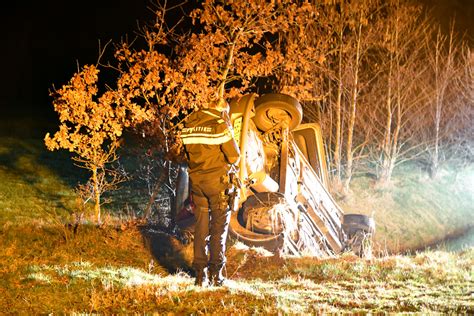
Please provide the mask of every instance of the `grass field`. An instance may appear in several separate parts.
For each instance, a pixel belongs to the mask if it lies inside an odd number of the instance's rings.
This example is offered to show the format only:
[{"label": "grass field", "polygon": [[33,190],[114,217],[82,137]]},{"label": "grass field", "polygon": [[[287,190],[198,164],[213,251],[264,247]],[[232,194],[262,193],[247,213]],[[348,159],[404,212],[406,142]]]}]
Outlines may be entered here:
[{"label": "grass field", "polygon": [[[370,179],[362,177],[355,179],[352,198],[342,204],[344,208],[356,212],[373,212],[378,224],[377,239],[380,255],[369,261],[346,255],[336,259],[316,260],[312,258],[282,258],[273,256],[260,249],[249,249],[238,243],[229,242],[227,275],[232,280],[223,288],[196,288],[189,273],[192,253],[190,246],[139,222],[126,222],[112,215],[105,226],[97,227],[86,220],[75,226],[75,214],[81,206],[74,193],[73,187],[86,177],[83,171],[73,166],[67,154],[46,152],[40,140],[23,140],[15,138],[0,138],[0,283],[0,313],[15,314],[75,313],[94,314],[142,313],[147,314],[273,314],[406,312],[429,313],[474,313],[474,248],[459,252],[435,251],[414,252],[410,255],[387,255],[397,250],[415,248],[443,238],[446,234],[472,225],[472,187],[467,186],[472,170],[467,170],[455,177],[454,173],[447,173],[434,183],[414,169],[402,170],[396,177],[396,186],[382,190],[373,188]],[[120,210],[120,205],[110,205],[110,212]]]},{"label": "grass field", "polygon": [[361,213],[374,216],[377,225],[376,240],[379,251],[394,253],[420,249],[438,244],[450,236],[456,236],[474,227],[474,166],[467,167],[459,170],[453,169],[445,169],[441,171],[438,178],[434,180],[430,179],[424,172],[412,165],[400,167],[395,173],[393,183],[387,188],[377,188],[374,180],[368,177],[356,177],[351,186],[353,193],[347,201],[341,201],[340,205],[347,212]]}]

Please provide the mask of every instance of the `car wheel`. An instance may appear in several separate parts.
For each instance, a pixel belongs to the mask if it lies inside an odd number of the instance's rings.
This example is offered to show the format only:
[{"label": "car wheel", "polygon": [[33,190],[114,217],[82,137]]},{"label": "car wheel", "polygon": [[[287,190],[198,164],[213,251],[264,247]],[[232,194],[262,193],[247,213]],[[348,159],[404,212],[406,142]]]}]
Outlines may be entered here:
[{"label": "car wheel", "polygon": [[346,243],[346,249],[353,252],[356,255],[362,258],[369,259],[372,257],[372,253],[373,235],[375,232],[375,224],[374,219],[368,216],[360,214],[345,214],[343,218],[343,223],[342,227],[345,234],[347,238]]},{"label": "car wheel", "polygon": [[260,97],[255,100],[255,108],[256,114],[253,119],[257,128],[265,132],[271,129],[278,124],[281,123],[286,124],[291,131],[298,126],[302,121],[303,113],[300,103],[293,97],[283,94],[273,93],[275,94],[266,94]]}]

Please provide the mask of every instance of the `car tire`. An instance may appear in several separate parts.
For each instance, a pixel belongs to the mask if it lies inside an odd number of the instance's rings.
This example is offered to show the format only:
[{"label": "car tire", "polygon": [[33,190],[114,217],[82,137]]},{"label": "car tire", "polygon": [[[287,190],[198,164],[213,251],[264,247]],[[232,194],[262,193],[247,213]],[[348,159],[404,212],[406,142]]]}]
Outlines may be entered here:
[{"label": "car tire", "polygon": [[345,232],[349,235],[354,233],[358,230],[366,231],[364,232],[368,233],[375,233],[375,224],[374,219],[366,215],[360,214],[345,214],[343,218],[343,222],[342,226]]},{"label": "car tire", "polygon": [[346,249],[353,252],[356,255],[362,258],[369,259],[372,257],[372,252],[373,236],[375,232],[375,224],[374,219],[368,216],[360,214],[345,214],[343,218],[343,222],[342,227],[345,234],[347,238],[346,243]]},{"label": "car tire", "polygon": [[295,128],[301,123],[303,115],[303,110],[298,100],[288,95],[276,93],[262,95],[255,100],[255,108],[256,114],[253,119],[257,128],[265,132],[271,129],[284,119],[288,120],[288,124],[289,130],[293,130]]}]

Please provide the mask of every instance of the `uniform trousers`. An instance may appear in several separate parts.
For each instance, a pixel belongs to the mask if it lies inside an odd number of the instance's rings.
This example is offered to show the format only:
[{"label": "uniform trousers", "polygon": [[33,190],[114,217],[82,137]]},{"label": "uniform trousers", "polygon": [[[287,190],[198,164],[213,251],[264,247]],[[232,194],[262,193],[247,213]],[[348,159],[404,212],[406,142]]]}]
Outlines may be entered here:
[{"label": "uniform trousers", "polygon": [[196,220],[194,238],[194,257],[193,266],[196,271],[201,271],[208,267],[211,275],[220,273],[225,265],[226,261],[226,243],[231,213],[228,203],[228,197],[225,191],[231,186],[225,176],[221,177],[191,177],[193,199],[195,206],[195,216]]}]

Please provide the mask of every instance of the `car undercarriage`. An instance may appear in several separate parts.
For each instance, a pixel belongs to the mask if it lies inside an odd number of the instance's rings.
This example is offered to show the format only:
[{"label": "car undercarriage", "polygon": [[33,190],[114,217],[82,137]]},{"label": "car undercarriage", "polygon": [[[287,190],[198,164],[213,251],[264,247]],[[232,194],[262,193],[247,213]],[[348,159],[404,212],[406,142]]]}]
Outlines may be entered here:
[{"label": "car undercarriage", "polygon": [[[328,170],[326,164],[325,149],[320,127],[315,123],[301,124],[303,114],[302,107],[296,99],[284,94],[267,94],[259,97],[253,93],[231,101],[229,115],[234,131],[234,136],[240,148],[241,156],[236,176],[241,184],[238,204],[231,217],[230,226],[230,236],[250,246],[261,247],[280,255],[328,257],[351,251],[362,257],[370,257],[372,252],[372,239],[376,228],[373,218],[359,214],[345,214],[332,197],[328,190]],[[181,168],[177,183],[177,212],[186,207],[185,202],[189,194],[189,181],[186,174],[186,168]],[[178,226],[192,233],[192,219],[178,219]]]}]

